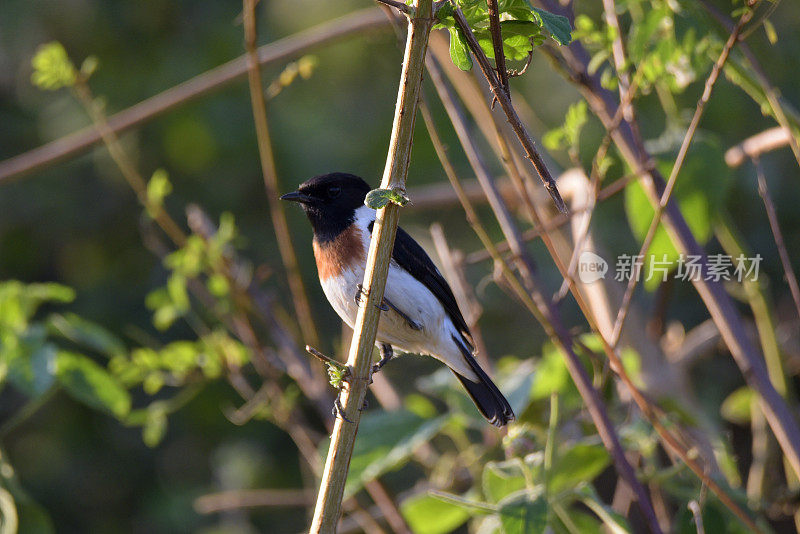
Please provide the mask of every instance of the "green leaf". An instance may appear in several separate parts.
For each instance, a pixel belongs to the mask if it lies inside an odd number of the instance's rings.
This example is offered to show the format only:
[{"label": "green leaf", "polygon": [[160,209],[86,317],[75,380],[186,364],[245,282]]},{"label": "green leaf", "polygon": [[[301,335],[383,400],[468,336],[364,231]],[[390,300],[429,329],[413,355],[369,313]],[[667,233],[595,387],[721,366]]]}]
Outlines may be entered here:
[{"label": "green leaf", "polygon": [[110,357],[126,353],[126,348],[123,342],[108,330],[97,324],[72,313],[53,314],[48,317],[47,326],[52,333],[59,335],[75,343],[86,346]]},{"label": "green leaf", "polygon": [[376,210],[381,209],[391,202],[400,206],[404,206],[410,202],[409,198],[403,192],[398,189],[383,189],[379,188],[370,191],[366,196],[364,203],[367,207]]},{"label": "green leaf", "polygon": [[572,28],[568,19],[563,16],[554,14],[544,10],[534,7],[533,10],[539,16],[544,27],[548,30],[555,41],[562,45],[568,45],[572,40],[571,34]]},{"label": "green leaf", "polygon": [[359,424],[359,430],[350,466],[350,471],[345,489],[345,496],[353,495],[365,482],[373,480],[388,471],[392,470],[406,462],[416,448],[430,439],[442,428],[450,417],[444,416],[431,420],[427,420],[403,410],[389,412],[379,411],[369,413],[363,416]]},{"label": "green leaf", "polygon": [[546,532],[548,525],[548,504],[542,492],[538,491],[523,490],[510,495],[499,503],[499,512],[504,534],[536,534]]},{"label": "green leaf", "polygon": [[453,531],[470,517],[470,513],[463,508],[441,500],[427,494],[419,494],[404,500],[400,507],[402,514],[412,531],[416,534],[445,534]]},{"label": "green leaf", "polygon": [[56,375],[60,383],[69,394],[78,400],[92,407],[106,410],[118,418],[123,418],[129,413],[131,406],[131,400],[130,395],[114,377],[93,361],[85,356],[70,352],[62,351],[57,354],[56,361]]},{"label": "green leaf", "polygon": [[77,71],[68,56],[62,44],[58,42],[51,42],[40,46],[32,59],[33,72],[30,79],[34,85],[45,90],[55,90],[65,87],[73,86],[77,79]]},{"label": "green leaf", "polygon": [[746,386],[737,389],[728,396],[723,402],[720,408],[720,412],[723,418],[733,423],[740,424],[749,424],[751,417],[751,409],[752,403],[755,398],[753,390]]},{"label": "green leaf", "polygon": [[471,70],[473,64],[469,49],[463,32],[457,27],[449,27],[450,39],[450,57],[454,64],[460,69],[466,71]]},{"label": "green leaf", "polygon": [[524,474],[525,465],[518,459],[513,459],[502,462],[488,462],[483,469],[482,480],[482,486],[485,497],[492,502],[498,502],[508,495],[515,492],[526,488],[526,482]]},{"label": "green leaf", "polygon": [[164,198],[172,191],[172,185],[169,180],[168,173],[163,169],[157,169],[153,174],[147,185],[147,212],[151,217],[155,217],[162,207]]},{"label": "green leaf", "polygon": [[[541,44],[544,38],[541,35],[540,27],[536,22],[513,20],[501,21],[501,33],[503,40],[503,46],[504,54],[507,59],[516,60],[525,60],[535,44]],[[495,57],[491,32],[487,30],[475,30],[475,35],[481,47],[489,58]],[[533,44],[530,39],[534,39]]]},{"label": "green leaf", "polygon": [[589,483],[604,470],[610,464],[610,456],[602,445],[578,444],[558,455],[549,475],[549,481],[548,492],[553,495],[584,482]]}]

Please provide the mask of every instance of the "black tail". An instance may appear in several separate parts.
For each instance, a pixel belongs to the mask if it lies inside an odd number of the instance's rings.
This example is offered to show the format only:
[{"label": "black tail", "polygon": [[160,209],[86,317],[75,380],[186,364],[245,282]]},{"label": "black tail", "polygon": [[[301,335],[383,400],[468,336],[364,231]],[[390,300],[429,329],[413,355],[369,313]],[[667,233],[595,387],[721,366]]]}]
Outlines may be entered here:
[{"label": "black tail", "polygon": [[465,388],[481,413],[491,424],[500,427],[515,419],[515,416],[508,402],[497,387],[479,365],[472,353],[461,341],[452,335],[454,341],[461,351],[473,371],[478,376],[479,381],[475,382],[453,371],[456,376]]}]

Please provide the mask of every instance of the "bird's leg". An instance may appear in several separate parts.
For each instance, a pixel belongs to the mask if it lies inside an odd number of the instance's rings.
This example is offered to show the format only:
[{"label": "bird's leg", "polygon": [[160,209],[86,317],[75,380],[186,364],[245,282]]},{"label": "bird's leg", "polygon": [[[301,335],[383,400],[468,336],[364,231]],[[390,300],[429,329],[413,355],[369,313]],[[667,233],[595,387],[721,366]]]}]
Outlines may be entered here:
[{"label": "bird's leg", "polygon": [[422,325],[412,319],[386,298],[384,297],[383,301],[387,305],[403,318],[410,328],[417,331],[422,330]]},{"label": "bird's leg", "polygon": [[[356,293],[354,297],[354,300],[357,306],[360,306],[361,300],[362,295],[366,296],[367,292],[363,288],[363,284],[358,284]],[[388,311],[389,308],[384,304],[380,304],[375,306],[382,311]]]},{"label": "bird's leg", "polygon": [[381,356],[380,360],[372,366],[372,374],[374,374],[381,370],[381,369],[393,356],[393,350],[391,344],[382,343],[379,345],[379,349]]},{"label": "bird's leg", "polygon": [[337,395],[331,412],[335,417],[339,417],[345,421],[352,424],[353,422],[345,416],[343,407],[340,400],[338,395]]}]

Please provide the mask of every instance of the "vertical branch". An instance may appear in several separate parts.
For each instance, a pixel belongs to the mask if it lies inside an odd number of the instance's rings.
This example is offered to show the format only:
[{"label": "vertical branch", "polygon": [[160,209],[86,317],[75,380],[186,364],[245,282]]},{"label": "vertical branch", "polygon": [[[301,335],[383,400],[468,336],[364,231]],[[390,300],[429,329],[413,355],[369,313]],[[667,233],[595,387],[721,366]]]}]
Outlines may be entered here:
[{"label": "vertical branch", "polygon": [[[391,202],[386,207],[378,210],[367,259],[363,289],[366,295],[359,308],[348,358],[351,376],[342,395],[343,413],[352,423],[338,417],[335,423],[310,532],[315,533],[335,533],[341,510],[341,502],[359,422],[360,414],[370,375],[372,355],[380,314],[378,307],[382,299],[399,216],[399,207]],[[388,155],[381,186],[383,188],[404,190],[409,166],[417,104],[419,98],[429,33],[433,23],[432,0],[417,0],[414,13],[409,17],[409,28]]]},{"label": "vertical branch", "polygon": [[499,9],[497,0],[487,0],[488,13],[490,25],[490,29],[495,57],[496,68],[499,78],[500,83],[507,96],[510,98],[510,90],[507,70],[503,47],[502,32],[499,17]]},{"label": "vertical branch", "polygon": [[283,206],[279,199],[279,183],[273,155],[266,113],[266,107],[259,66],[257,42],[257,30],[255,12],[256,0],[243,0],[243,17],[249,85],[261,166],[268,203],[281,257],[284,265],[294,306],[303,336],[307,343],[318,346],[319,340],[302,278],[299,271],[297,259],[289,231]]}]

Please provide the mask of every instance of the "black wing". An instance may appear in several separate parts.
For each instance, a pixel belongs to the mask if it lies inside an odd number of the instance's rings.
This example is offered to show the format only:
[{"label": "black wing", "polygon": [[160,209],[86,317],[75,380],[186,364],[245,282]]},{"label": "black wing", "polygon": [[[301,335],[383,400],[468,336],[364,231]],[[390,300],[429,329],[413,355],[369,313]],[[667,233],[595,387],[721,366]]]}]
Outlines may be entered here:
[{"label": "black wing", "polygon": [[423,248],[406,232],[398,226],[392,256],[394,261],[427,287],[438,299],[458,330],[465,336],[467,341],[471,343],[471,333],[460,311],[452,291],[448,284]]}]

